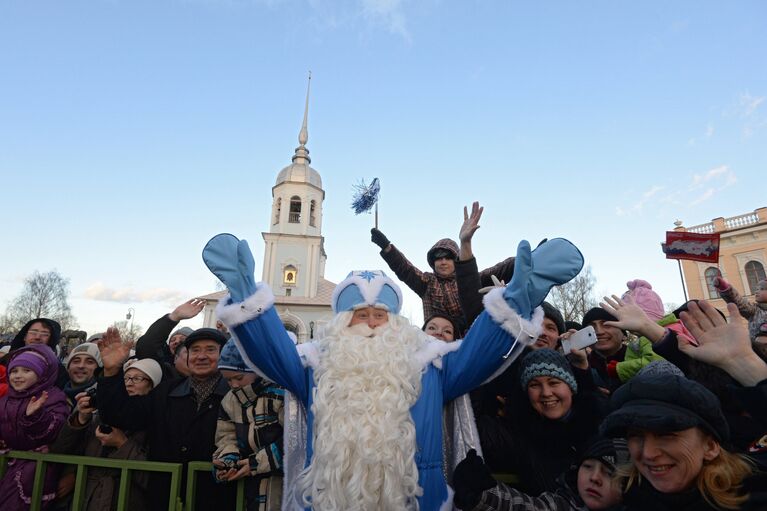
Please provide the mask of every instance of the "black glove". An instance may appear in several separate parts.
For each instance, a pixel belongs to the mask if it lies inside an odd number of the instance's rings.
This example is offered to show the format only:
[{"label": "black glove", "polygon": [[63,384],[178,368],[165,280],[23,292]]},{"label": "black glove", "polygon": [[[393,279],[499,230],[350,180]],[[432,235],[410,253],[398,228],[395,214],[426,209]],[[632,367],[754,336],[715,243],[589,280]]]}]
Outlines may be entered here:
[{"label": "black glove", "polygon": [[489,469],[484,463],[482,458],[478,456],[475,449],[471,449],[467,454],[466,458],[457,465],[454,471],[452,485],[455,492],[453,502],[456,507],[462,510],[469,510],[476,506],[480,499],[482,492],[495,487],[497,483],[493,478]]},{"label": "black glove", "polygon": [[382,232],[376,228],[371,228],[371,241],[377,245],[383,250],[387,248],[390,244],[390,242],[386,236]]}]

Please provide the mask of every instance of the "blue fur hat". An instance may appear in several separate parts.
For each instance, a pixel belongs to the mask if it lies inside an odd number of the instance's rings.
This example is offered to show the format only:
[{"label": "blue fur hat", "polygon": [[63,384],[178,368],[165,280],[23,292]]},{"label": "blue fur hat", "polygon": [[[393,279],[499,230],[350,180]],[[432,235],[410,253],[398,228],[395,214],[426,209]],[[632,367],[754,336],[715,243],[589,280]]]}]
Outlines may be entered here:
[{"label": "blue fur hat", "polygon": [[336,287],[332,296],[332,304],[334,313],[354,310],[367,307],[373,307],[382,308],[394,314],[399,314],[402,302],[402,294],[400,288],[383,271],[353,271],[340,283]]},{"label": "blue fur hat", "polygon": [[247,366],[242,357],[234,340],[230,338],[223,347],[221,351],[218,363],[218,370],[227,370],[241,372],[253,373],[254,371]]}]

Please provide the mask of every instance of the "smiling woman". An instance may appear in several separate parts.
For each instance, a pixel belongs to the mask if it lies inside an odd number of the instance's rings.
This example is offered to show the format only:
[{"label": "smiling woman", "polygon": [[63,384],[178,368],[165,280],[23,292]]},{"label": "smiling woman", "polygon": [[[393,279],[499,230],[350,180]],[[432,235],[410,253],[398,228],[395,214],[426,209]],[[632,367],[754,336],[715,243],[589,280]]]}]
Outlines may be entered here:
[{"label": "smiling woman", "polygon": [[629,477],[625,499],[626,510],[655,509],[659,511],[670,509],[732,509],[736,510],[763,509],[764,500],[755,505],[747,487],[758,488],[747,481],[753,474],[754,466],[747,458],[730,453],[721,445],[729,441],[729,429],[717,398],[700,384],[677,375],[638,375],[613,395],[611,403],[616,410],[604,420],[603,431],[610,436],[627,436],[632,464],[623,471]]}]

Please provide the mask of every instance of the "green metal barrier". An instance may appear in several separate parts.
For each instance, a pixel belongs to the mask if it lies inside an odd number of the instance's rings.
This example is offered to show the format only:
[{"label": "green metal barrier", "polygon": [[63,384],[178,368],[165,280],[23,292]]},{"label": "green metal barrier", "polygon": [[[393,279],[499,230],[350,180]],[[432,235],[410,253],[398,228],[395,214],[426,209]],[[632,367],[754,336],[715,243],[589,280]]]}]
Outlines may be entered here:
[{"label": "green metal barrier", "polygon": [[163,472],[170,474],[171,478],[168,511],[181,511],[182,507],[179,499],[182,470],[182,464],[112,459],[21,451],[11,451],[0,456],[0,478],[5,474],[8,459],[20,459],[36,461],[31,507],[29,511],[39,511],[42,504],[43,485],[46,465],[50,463],[56,463],[76,466],[76,478],[72,506],[72,510],[80,510],[83,506],[87,471],[87,467],[99,467],[116,469],[121,471],[118,497],[117,511],[123,511],[127,510],[131,471]]},{"label": "green metal barrier", "polygon": [[[194,511],[194,507],[196,488],[196,472],[204,472],[203,477],[212,477],[212,463],[208,462],[189,462],[187,465],[187,480],[185,502],[187,503],[186,507],[186,511]],[[245,478],[237,480],[236,499],[235,511],[241,511],[245,510],[245,497],[244,499]]]}]

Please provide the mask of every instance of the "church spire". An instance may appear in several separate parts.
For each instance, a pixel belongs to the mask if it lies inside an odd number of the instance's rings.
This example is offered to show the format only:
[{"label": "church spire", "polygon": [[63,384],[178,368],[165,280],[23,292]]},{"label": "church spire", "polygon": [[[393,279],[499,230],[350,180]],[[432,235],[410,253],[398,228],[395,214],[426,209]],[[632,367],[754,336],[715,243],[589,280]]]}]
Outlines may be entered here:
[{"label": "church spire", "polygon": [[309,156],[309,151],[306,147],[306,143],[308,142],[308,130],[307,126],[311,78],[311,71],[309,72],[304,115],[302,127],[299,134],[299,145],[296,149],[292,161],[299,164],[308,164],[312,162]]}]

